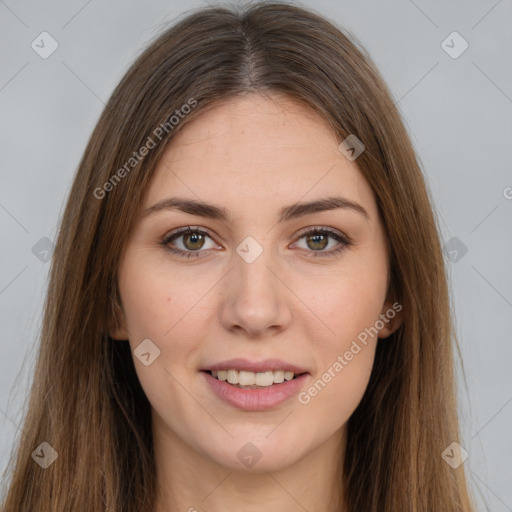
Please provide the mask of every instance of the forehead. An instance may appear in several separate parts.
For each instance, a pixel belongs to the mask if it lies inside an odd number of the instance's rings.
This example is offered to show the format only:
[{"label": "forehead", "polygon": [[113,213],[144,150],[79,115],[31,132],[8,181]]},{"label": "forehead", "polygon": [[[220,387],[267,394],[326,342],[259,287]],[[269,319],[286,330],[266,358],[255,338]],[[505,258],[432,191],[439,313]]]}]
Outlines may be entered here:
[{"label": "forehead", "polygon": [[269,153],[279,158],[280,155],[287,157],[294,152],[301,152],[303,157],[305,148],[317,148],[311,155],[311,159],[317,157],[319,152],[327,150],[332,154],[335,135],[326,122],[320,115],[307,106],[281,94],[275,94],[264,96],[257,94],[250,94],[245,96],[232,98],[207,109],[179,132],[166,151],[166,156],[176,161],[193,157],[205,157],[210,159],[227,158],[236,159],[242,156],[242,151],[256,163],[268,160]]},{"label": "forehead", "polygon": [[225,101],[203,112],[180,131],[169,145],[158,164],[146,197],[146,207],[171,194],[222,202],[240,212],[257,203],[287,204],[301,200],[310,200],[338,193],[365,204],[372,211],[373,193],[354,161],[347,160],[339,150],[336,135],[326,121],[314,110],[283,95],[264,96],[253,94]]}]

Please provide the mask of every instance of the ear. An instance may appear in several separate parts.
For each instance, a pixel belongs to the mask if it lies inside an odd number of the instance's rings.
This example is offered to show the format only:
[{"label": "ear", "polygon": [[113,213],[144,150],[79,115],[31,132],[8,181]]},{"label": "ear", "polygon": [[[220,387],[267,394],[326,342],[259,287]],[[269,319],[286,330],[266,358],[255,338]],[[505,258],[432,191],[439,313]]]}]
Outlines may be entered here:
[{"label": "ear", "polygon": [[382,326],[378,334],[378,338],[383,339],[388,337],[396,331],[402,324],[404,319],[403,308],[400,302],[388,300],[384,303],[379,320],[379,327]]},{"label": "ear", "polygon": [[117,340],[129,340],[128,333],[126,327],[126,321],[124,312],[121,305],[118,302],[117,297],[117,293],[115,293],[110,302],[111,306],[109,326],[108,331],[110,338]]}]

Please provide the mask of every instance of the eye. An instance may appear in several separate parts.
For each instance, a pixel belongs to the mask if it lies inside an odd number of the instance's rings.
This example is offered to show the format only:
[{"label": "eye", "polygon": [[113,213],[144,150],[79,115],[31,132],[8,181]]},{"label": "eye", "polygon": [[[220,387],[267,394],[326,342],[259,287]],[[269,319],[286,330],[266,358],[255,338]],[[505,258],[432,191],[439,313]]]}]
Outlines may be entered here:
[{"label": "eye", "polygon": [[[314,257],[330,256],[339,253],[352,244],[351,240],[346,236],[326,228],[314,228],[302,233],[298,241],[304,240],[306,245],[305,249]],[[330,250],[325,250],[333,240],[338,243],[332,244]]]},{"label": "eye", "polygon": [[[176,230],[165,237],[161,243],[172,252],[187,257],[200,257],[199,253],[204,249],[210,249],[218,247],[213,241],[209,234],[202,230],[188,226]],[[208,247],[207,239],[211,240]]]},{"label": "eye", "polygon": [[[200,257],[200,253],[207,249],[219,248],[208,233],[198,228],[187,226],[178,229],[169,234],[162,240],[161,244],[170,251],[180,256],[189,257]],[[330,256],[339,253],[352,244],[352,241],[346,236],[326,228],[314,228],[303,232],[299,238],[300,241],[304,240],[306,245],[304,249],[314,257]],[[325,250],[333,240],[335,246],[329,250]],[[211,241],[208,247],[208,240]]]}]

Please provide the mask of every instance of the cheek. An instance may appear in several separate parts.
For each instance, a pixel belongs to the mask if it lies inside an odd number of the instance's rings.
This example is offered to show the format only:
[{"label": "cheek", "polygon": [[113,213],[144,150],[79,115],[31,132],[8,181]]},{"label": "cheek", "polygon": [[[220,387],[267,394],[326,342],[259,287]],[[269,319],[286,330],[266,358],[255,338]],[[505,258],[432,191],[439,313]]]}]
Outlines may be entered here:
[{"label": "cheek", "polygon": [[377,338],[371,330],[378,318],[384,294],[363,293],[363,289],[356,293],[352,288],[344,290],[338,287],[337,292],[330,294],[330,299],[325,306],[335,310],[335,314],[329,318],[329,326],[334,333],[327,331],[322,337],[311,335],[309,339],[314,340],[314,352],[316,356],[315,372],[311,379],[311,383],[299,397],[299,402],[309,408],[309,416],[322,418],[322,429],[333,432],[346,423],[359,404],[368,385],[374,361]]},{"label": "cheek", "polygon": [[324,282],[322,287],[323,293],[309,293],[309,303],[326,328],[318,329],[318,321],[310,324],[308,337],[314,345],[313,350],[316,356],[316,365],[311,384],[302,396],[301,403],[311,408],[311,413],[323,415],[328,426],[333,429],[347,421],[361,400],[369,381],[373,365],[377,340],[377,332],[376,323],[379,319],[386,296],[387,288],[387,268],[385,259],[365,259],[361,258],[353,265],[348,265],[329,280]]},{"label": "cheek", "polygon": [[[304,287],[297,288],[298,294],[314,313],[321,324],[322,340],[318,348],[329,351],[342,350],[350,341],[367,328],[374,326],[380,315],[386,298],[387,288],[387,267],[376,261],[373,268],[361,265],[347,266],[337,272],[324,276],[314,282],[315,288],[311,287],[311,282],[304,281]],[[318,334],[310,339],[318,339]]]},{"label": "cheek", "polygon": [[175,269],[168,269],[163,260],[139,257],[133,257],[125,262],[125,266],[120,273],[119,285],[121,294],[127,330],[134,342],[142,336],[142,339],[153,337],[162,344],[185,324],[190,321],[190,317],[196,315],[198,311],[204,313],[201,302],[211,286],[207,278],[195,279],[193,275],[187,275]]},{"label": "cheek", "polygon": [[[197,279],[191,274],[168,269],[164,262],[135,255],[131,259],[127,259],[120,271],[119,286],[123,307],[126,327],[137,373],[140,381],[150,397],[153,389],[160,389],[164,381],[168,387],[172,375],[181,382],[184,378],[188,378],[198,370],[192,366],[202,345],[197,341],[207,337],[215,312],[208,300],[208,292],[216,282],[207,276]],[[142,341],[147,339],[151,340],[159,350],[158,359],[147,368],[136,359],[136,350]]]},{"label": "cheek", "polygon": [[[206,316],[206,301],[200,302],[210,287],[209,282],[191,286],[191,280],[178,272],[167,272],[165,265],[159,262],[133,258],[130,262],[128,258],[120,271],[119,282],[119,289],[122,300],[125,322],[134,361],[135,369],[140,383],[153,408],[158,411],[181,410],[190,402],[190,396],[185,392],[180,384],[186,382],[198,370],[191,367],[191,362],[197,359],[196,354],[201,348],[197,340],[202,339],[210,325]],[[158,349],[158,357],[147,366],[137,358],[137,347],[146,339],[151,340]]]}]

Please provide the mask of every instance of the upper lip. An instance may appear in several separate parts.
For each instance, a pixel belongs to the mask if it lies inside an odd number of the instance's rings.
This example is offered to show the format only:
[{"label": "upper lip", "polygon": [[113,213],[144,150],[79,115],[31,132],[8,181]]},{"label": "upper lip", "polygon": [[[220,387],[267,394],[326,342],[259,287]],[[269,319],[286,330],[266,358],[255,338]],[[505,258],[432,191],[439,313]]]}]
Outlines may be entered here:
[{"label": "upper lip", "polygon": [[294,364],[289,363],[278,359],[268,359],[260,361],[252,361],[242,358],[235,358],[210,365],[202,369],[202,371],[216,371],[233,369],[258,373],[268,371],[275,371],[280,370],[293,372],[296,375],[309,372],[307,370]]}]

